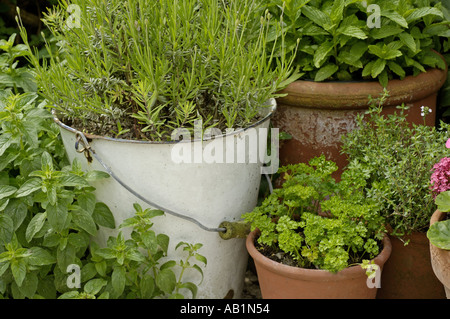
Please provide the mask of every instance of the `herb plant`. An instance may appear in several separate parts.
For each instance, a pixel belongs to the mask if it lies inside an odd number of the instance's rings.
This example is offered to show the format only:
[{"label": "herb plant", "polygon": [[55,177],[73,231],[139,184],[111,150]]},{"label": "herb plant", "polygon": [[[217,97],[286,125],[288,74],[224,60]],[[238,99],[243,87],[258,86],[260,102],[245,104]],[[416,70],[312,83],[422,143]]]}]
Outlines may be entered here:
[{"label": "herb plant", "polygon": [[[438,37],[448,38],[450,36],[449,21],[443,15],[441,2],[432,5],[430,0],[270,0],[263,1],[274,17],[279,17],[283,11],[284,28],[286,32],[285,47],[296,56],[296,64],[304,74],[304,78],[316,81],[334,80],[343,81],[354,81],[378,79],[385,88],[389,80],[425,72],[427,67],[445,69],[445,62],[431,49],[439,49]],[[273,30],[268,40],[276,40],[280,33]],[[296,49],[298,40],[298,52]]]},{"label": "herb plant", "polygon": [[284,182],[281,188],[277,188],[257,207],[252,212],[244,214],[242,218],[251,223],[251,230],[257,228],[261,231],[257,241],[268,256],[282,253],[290,257],[293,265],[304,268],[316,268],[336,272],[354,264],[373,258],[379,254],[384,230],[383,219],[379,213],[379,206],[376,201],[365,198],[362,188],[366,185],[363,177],[359,172],[345,171],[340,182],[336,182],[330,175],[337,170],[337,166],[334,162],[326,161],[324,155],[311,159],[309,164],[302,163],[280,167],[279,171],[284,177]]},{"label": "herb plant", "polygon": [[[172,130],[179,128],[193,129],[194,120],[202,120],[205,127],[215,127],[221,129],[247,126],[256,120],[262,107],[269,98],[277,96],[278,90],[297,78],[291,67],[292,60],[286,60],[283,53],[275,60],[273,49],[267,43],[269,19],[256,0],[230,1],[202,0],[166,0],[154,1],[130,0],[95,1],[75,0],[70,4],[79,8],[79,15],[73,17],[68,11],[66,0],[46,14],[44,21],[58,41],[59,49],[55,54],[49,47],[49,62],[41,65],[35,54],[29,58],[36,70],[39,89],[51,107],[59,111],[62,118],[77,128],[94,134],[116,136],[120,131],[125,138],[156,140],[170,140]],[[24,41],[28,45],[26,32],[22,25],[21,34]]]},{"label": "herb plant", "polygon": [[[104,203],[97,202],[90,182],[110,176],[102,171],[83,172],[77,159],[69,166],[57,125],[53,122],[51,113],[45,108],[45,101],[40,101],[36,93],[13,94],[10,89],[0,92],[0,294],[0,298],[130,298],[144,298],[165,297],[180,298],[189,294],[195,297],[197,290],[196,284],[182,281],[183,275],[192,268],[202,273],[201,269],[193,260],[206,264],[206,259],[198,253],[201,244],[178,243],[177,249],[186,250],[186,258],[178,263],[167,259],[169,239],[165,234],[155,234],[150,219],[160,215],[159,211],[142,210],[139,205],[135,205],[136,215],[121,226],[133,228],[131,239],[125,240],[122,234],[109,240],[109,247],[101,248],[91,241],[91,236],[95,236],[99,227],[116,228],[112,213]],[[69,275],[68,266],[79,266],[82,291],[70,288],[67,282]]]},{"label": "herb plant", "polygon": [[22,44],[14,45],[16,37],[16,33],[13,33],[8,40],[2,39],[0,41],[0,52],[4,51],[0,55],[0,90],[7,88],[13,88],[15,93],[30,92],[36,92],[37,88],[34,76],[31,70],[26,66],[19,66],[19,58],[28,55],[28,50],[26,46]]},{"label": "herb plant", "polygon": [[[169,241],[169,237],[164,234],[156,234],[151,228],[153,224],[150,219],[165,214],[161,211],[148,209],[144,210],[138,204],[134,204],[136,215],[124,221],[120,228],[132,227],[131,239],[125,240],[123,233],[119,232],[116,238],[110,236],[106,248],[100,248],[96,245],[91,245],[91,256],[88,264],[84,267],[88,273],[85,277],[86,282],[82,292],[74,290],[65,293],[59,297],[60,299],[109,298],[145,299],[166,297],[171,298],[185,298],[181,291],[185,289],[189,290],[195,299],[197,291],[197,285],[191,282],[183,282],[182,278],[186,270],[195,268],[203,277],[203,271],[198,265],[189,263],[192,257],[206,265],[206,258],[197,252],[202,246],[201,244],[192,245],[181,241],[175,248],[183,248],[187,253],[186,259],[178,262],[171,260],[159,265],[160,259],[167,256]],[[175,266],[181,269],[177,278],[175,270]],[[89,279],[99,273],[100,278]]]},{"label": "herb plant", "polygon": [[[395,114],[385,116],[381,114],[383,104],[388,95],[387,90],[380,98],[371,100],[371,105],[367,113],[358,116],[356,129],[343,136],[342,152],[348,156],[349,163],[347,169],[358,170],[363,174],[367,184],[365,191],[368,197],[372,198],[379,202],[383,207],[381,211],[392,228],[392,235],[400,237],[415,232],[426,232],[429,224],[429,220],[436,208],[430,182],[433,165],[444,156],[445,152],[441,146],[448,138],[449,125],[441,122],[440,129],[424,125],[411,124],[407,122],[405,112],[406,107],[402,105]],[[427,116],[427,109],[423,106],[423,116]]]}]

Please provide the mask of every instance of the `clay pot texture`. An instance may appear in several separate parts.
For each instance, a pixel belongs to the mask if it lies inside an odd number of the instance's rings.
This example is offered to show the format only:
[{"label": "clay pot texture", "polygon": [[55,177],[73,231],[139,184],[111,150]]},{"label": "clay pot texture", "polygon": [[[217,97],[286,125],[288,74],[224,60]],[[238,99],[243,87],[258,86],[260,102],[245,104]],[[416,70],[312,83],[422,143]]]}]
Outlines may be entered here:
[{"label": "clay pot texture", "polygon": [[[450,250],[441,249],[435,246],[430,242],[430,246],[431,262],[433,270],[436,276],[443,285],[444,287],[447,299],[450,299]],[[437,222],[445,219],[447,213],[444,213],[438,210],[437,209],[430,219],[430,226]]]},{"label": "clay pot texture", "polygon": [[[402,237],[402,240],[394,236],[389,236],[392,244],[392,253],[385,265],[381,277],[381,287],[378,292],[377,299],[445,299],[445,294],[443,286],[434,274],[431,263],[429,241],[425,233],[414,232],[409,235]],[[409,240],[409,244],[405,246],[403,241]]]},{"label": "clay pot texture", "polygon": [[[274,127],[278,127],[280,131],[289,133],[293,139],[281,141],[280,150],[280,164],[283,165],[301,162],[307,163],[311,158],[325,154],[327,159],[336,162],[341,171],[347,163],[346,155],[340,155],[341,136],[356,128],[356,114],[368,111],[369,97],[378,98],[383,91],[382,87],[377,81],[357,82],[319,82],[298,80],[292,83],[281,92],[288,95],[277,99],[278,108],[274,115],[273,121]],[[409,76],[401,80],[390,80],[387,88],[390,96],[385,103],[383,109],[383,114],[391,114],[395,111],[397,106],[403,103],[409,107],[407,120],[413,123],[424,124],[421,114],[421,106],[428,106],[433,112],[426,117],[426,125],[435,126],[436,103],[438,91],[445,82],[447,75],[447,70],[431,69],[416,76]]]},{"label": "clay pot texture", "polygon": [[[324,270],[314,269],[307,269],[285,265],[272,260],[266,257],[257,250],[254,244],[256,239],[259,235],[259,230],[255,230],[249,234],[246,240],[246,246],[248,251],[254,262],[256,269],[261,292],[263,299],[375,299],[378,288],[369,288],[368,281],[374,280],[368,278],[364,270],[358,265],[352,266],[335,273]],[[374,260],[379,267],[382,275],[383,265],[389,257],[391,252],[391,246],[389,238],[386,235],[383,241],[383,250]]]}]

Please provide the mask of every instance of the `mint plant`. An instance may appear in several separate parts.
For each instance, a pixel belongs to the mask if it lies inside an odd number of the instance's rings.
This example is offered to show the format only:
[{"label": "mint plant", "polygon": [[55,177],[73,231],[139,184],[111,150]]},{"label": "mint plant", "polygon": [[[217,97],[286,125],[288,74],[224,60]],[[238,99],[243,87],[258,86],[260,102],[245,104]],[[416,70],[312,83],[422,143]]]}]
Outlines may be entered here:
[{"label": "mint plant", "polygon": [[275,189],[261,204],[252,211],[243,215],[244,220],[251,223],[251,230],[258,228],[260,232],[257,242],[262,250],[267,252],[267,255],[275,255],[281,252],[290,258],[293,265],[304,268],[321,269],[336,272],[354,264],[359,264],[378,255],[382,247],[381,242],[384,232],[384,219],[379,213],[380,207],[377,202],[365,197],[362,189],[365,185],[363,175],[356,171],[344,171],[341,182],[336,182],[330,175],[337,170],[337,166],[334,162],[328,161],[323,155],[310,160],[309,164],[302,163],[284,166],[279,171],[284,179],[283,187]]},{"label": "mint plant", "polygon": [[[377,79],[386,88],[389,79],[402,79],[408,75],[416,75],[431,67],[445,69],[445,63],[432,49],[440,50],[439,37],[448,38],[450,34],[449,21],[444,16],[441,2],[432,5],[431,0],[352,0],[265,0],[265,5],[275,18],[282,16],[286,33],[285,48],[278,43],[278,48],[290,51],[296,56],[296,64],[304,74],[305,79],[317,81],[356,81]],[[274,41],[282,34],[273,29],[268,42]],[[368,10],[376,5],[377,11]],[[379,19],[379,24],[372,22]]]},{"label": "mint plant", "polygon": [[26,66],[18,67],[19,63],[18,58],[23,57],[29,54],[26,46],[22,44],[14,45],[15,39],[17,34],[13,33],[8,40],[0,39],[0,52],[4,51],[0,55],[0,90],[7,88],[13,88],[15,93],[30,92],[36,92],[37,88],[35,79],[31,69]]},{"label": "mint plant", "polygon": [[[169,0],[145,2],[138,0],[89,1],[75,0],[70,3],[79,9],[79,23],[72,25],[66,1],[62,1],[44,17],[44,21],[58,42],[60,49],[53,53],[49,46],[49,62],[41,64],[35,51],[28,59],[35,68],[40,93],[47,99],[50,106],[58,111],[64,121],[80,130],[84,130],[98,135],[120,136],[124,138],[155,140],[171,140],[171,131],[179,127],[193,130],[194,120],[202,120],[205,128],[215,127],[223,130],[227,128],[246,127],[258,120],[261,108],[270,98],[278,96],[277,92],[298,77],[292,68],[292,60],[287,60],[282,54],[275,58],[272,47],[267,44],[269,18],[256,0],[232,1],[200,0],[178,1]],[[25,30],[20,21],[22,39],[32,53]]]},{"label": "mint plant", "polygon": [[[162,263],[162,259],[167,257],[169,238],[163,234],[156,235],[151,228],[151,219],[163,213],[158,211],[144,210],[135,204],[136,216],[124,222],[121,227],[133,227],[131,239],[125,240],[121,232],[117,238],[110,238],[107,248],[100,248],[90,239],[97,234],[98,227],[115,228],[115,220],[108,206],[96,200],[91,182],[110,177],[104,171],[83,171],[80,162],[75,160],[70,166],[66,158],[64,147],[60,139],[58,126],[53,122],[51,114],[45,107],[45,101],[40,101],[36,93],[13,94],[10,90],[0,91],[0,298],[47,298],[151,298],[196,296],[197,284],[183,281],[183,275],[194,269],[202,274],[202,269],[193,260],[206,264],[206,259],[198,253],[201,244],[180,243],[176,248],[186,250],[186,259],[178,262],[168,260]],[[81,290],[74,290],[68,284],[68,266],[80,267],[80,281],[84,284]]]},{"label": "mint plant", "polygon": [[412,232],[427,232],[430,218],[436,208],[430,182],[432,173],[433,165],[446,155],[443,146],[448,138],[449,125],[441,122],[439,128],[423,125],[409,124],[406,119],[405,108],[403,104],[394,115],[381,115],[383,103],[389,94],[386,90],[378,99],[371,99],[371,105],[367,114],[362,114],[357,117],[357,127],[343,137],[342,153],[347,155],[349,160],[348,169],[358,171],[363,175],[366,182],[365,195],[379,202],[383,207],[381,211],[392,228],[392,234],[400,238]]}]

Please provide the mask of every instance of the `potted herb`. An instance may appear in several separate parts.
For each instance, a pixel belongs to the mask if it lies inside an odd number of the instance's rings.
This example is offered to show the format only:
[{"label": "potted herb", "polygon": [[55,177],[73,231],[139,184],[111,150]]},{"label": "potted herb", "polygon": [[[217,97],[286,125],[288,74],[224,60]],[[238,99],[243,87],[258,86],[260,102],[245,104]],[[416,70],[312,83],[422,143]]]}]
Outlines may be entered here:
[{"label": "potted herb", "polygon": [[[403,106],[394,114],[387,116],[381,113],[386,94],[376,100],[372,100],[369,113],[357,116],[357,128],[343,136],[342,152],[348,157],[349,164],[346,168],[359,171],[364,174],[366,182],[365,193],[383,206],[382,213],[390,227],[389,234],[392,244],[392,254],[385,266],[378,295],[379,298],[442,298],[444,294],[442,287],[433,274],[430,261],[429,244],[426,234],[431,216],[436,209],[433,195],[430,189],[430,181],[433,165],[446,154],[441,146],[448,138],[448,124],[442,123],[440,129],[422,124],[422,125],[409,124]],[[424,107],[424,118],[428,115]]]},{"label": "potted herb", "polygon": [[[447,298],[450,298],[450,273],[449,269],[450,263],[450,221],[448,213],[450,210],[449,202],[450,190],[450,186],[448,182],[448,175],[450,171],[450,159],[444,156],[438,163],[433,166],[433,173],[431,177],[432,190],[434,192],[437,209],[430,218],[430,226],[427,232],[427,236],[430,242],[430,247],[431,263],[436,276],[444,286]],[[450,139],[446,143],[447,148],[450,148]]]},{"label": "potted herb", "polygon": [[[169,235],[175,242],[193,239],[204,244],[203,251],[209,262],[198,296],[202,298],[238,297],[242,288],[247,257],[244,240],[223,240],[216,234],[225,230],[219,226],[224,220],[232,221],[238,219],[243,211],[252,209],[256,204],[265,152],[269,122],[275,106],[274,98],[279,90],[297,78],[291,67],[292,60],[287,60],[283,55],[275,58],[273,49],[267,42],[269,18],[255,0],[225,2],[212,0],[190,1],[147,1],[129,0],[97,1],[75,0],[69,6],[63,1],[46,15],[44,21],[58,41],[58,52],[49,51],[49,62],[41,66],[35,56],[29,57],[36,70],[39,90],[54,111],[70,159],[81,158],[85,169],[95,168],[109,171],[114,178],[95,185],[97,198],[109,205],[118,224],[133,216],[127,208],[130,202],[161,209],[168,213],[154,224],[156,229]],[[258,138],[258,153],[247,153],[235,160],[235,145],[254,136]],[[97,238],[104,246],[108,237],[118,233],[101,229]],[[27,45],[26,32],[21,27],[22,37]],[[74,144],[86,157],[75,152]]]},{"label": "potted herb", "polygon": [[[324,153],[328,159],[335,161],[341,169],[347,162],[340,152],[340,136],[355,128],[355,115],[368,109],[368,95],[377,96],[386,88],[391,95],[384,105],[384,112],[392,113],[397,105],[404,103],[410,106],[408,121],[421,124],[420,107],[425,105],[434,111],[433,115],[427,118],[427,125],[434,125],[437,92],[446,80],[447,68],[445,61],[435,50],[448,50],[448,46],[440,46],[438,38],[447,39],[450,34],[448,23],[442,12],[440,3],[432,4],[430,0],[374,1],[317,0],[287,1],[265,1],[272,14],[276,17],[282,12],[286,31],[286,48],[294,50],[298,41],[298,50],[292,52],[296,57],[296,65],[303,74],[301,79],[291,84],[282,92],[288,94],[277,100],[278,108],[273,121],[275,125],[293,137],[283,145],[280,151],[281,163],[307,162],[309,158]],[[276,38],[277,32],[272,32],[271,40]]]},{"label": "potted herb", "polygon": [[[252,231],[247,238],[247,248],[254,261],[263,298],[375,298],[381,269],[389,257],[391,248],[389,239],[385,234],[383,218],[379,213],[380,206],[376,202],[365,197],[361,189],[364,185],[364,177],[357,171],[345,171],[340,182],[336,182],[330,175],[338,168],[334,162],[326,161],[323,155],[310,160],[309,164],[301,163],[282,167],[279,171],[285,177],[281,188],[276,188],[262,203],[251,212],[244,214],[243,218],[250,223]],[[366,272],[361,265],[377,269],[375,283],[368,279]]]}]

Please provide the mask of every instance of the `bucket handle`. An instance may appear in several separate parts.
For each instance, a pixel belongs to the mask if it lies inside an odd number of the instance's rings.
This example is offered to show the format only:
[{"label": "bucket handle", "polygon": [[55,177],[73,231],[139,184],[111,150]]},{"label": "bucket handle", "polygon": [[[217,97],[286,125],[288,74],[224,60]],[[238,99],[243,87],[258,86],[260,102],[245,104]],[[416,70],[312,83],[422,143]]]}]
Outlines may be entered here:
[{"label": "bucket handle", "polygon": [[[75,134],[76,138],[75,146],[75,150],[79,153],[83,153],[88,159],[90,154],[100,163],[110,176],[114,178],[118,183],[126,189],[132,194],[149,205],[176,217],[186,220],[195,224],[201,228],[206,231],[212,232],[227,233],[228,231],[226,227],[220,227],[225,225],[222,224],[217,228],[208,227],[204,225],[197,220],[193,218],[173,211],[163,207],[150,201],[135,191],[121,180],[103,161],[96,153],[95,150],[93,150],[86,137],[82,132],[76,130]],[[79,148],[81,142],[83,148]]]}]

